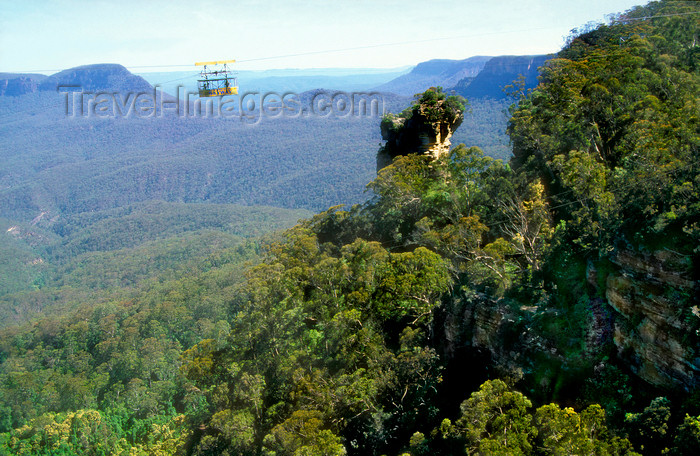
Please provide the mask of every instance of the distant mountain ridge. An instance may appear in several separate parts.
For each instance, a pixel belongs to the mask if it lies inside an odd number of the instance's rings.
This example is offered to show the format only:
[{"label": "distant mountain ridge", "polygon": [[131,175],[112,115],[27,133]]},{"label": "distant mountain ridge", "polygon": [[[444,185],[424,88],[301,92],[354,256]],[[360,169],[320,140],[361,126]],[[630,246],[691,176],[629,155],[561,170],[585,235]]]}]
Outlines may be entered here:
[{"label": "distant mountain ridge", "polygon": [[521,76],[525,76],[525,89],[535,88],[538,84],[539,68],[553,56],[547,55],[533,55],[531,56],[497,56],[487,62],[480,73],[473,79],[466,78],[458,82],[452,89],[467,99],[482,98],[502,99],[508,96],[503,89]]},{"label": "distant mountain ridge", "polygon": [[476,77],[492,57],[488,56],[476,56],[461,60],[435,59],[420,63],[409,73],[398,77],[391,81],[376,87],[375,90],[382,92],[391,92],[399,95],[410,96],[423,91],[432,86],[453,87],[461,80],[467,77]]},{"label": "distant mountain ridge", "polygon": [[418,64],[411,72],[379,86],[375,90],[407,96],[422,92],[433,86],[440,86],[449,91],[453,91],[469,99],[483,99],[488,98],[498,100],[505,99],[507,95],[503,89],[521,76],[525,77],[525,89],[533,88],[538,84],[539,68],[552,56],[544,55],[529,55],[527,56],[499,56],[495,57],[477,56],[462,60],[432,60]]},{"label": "distant mountain ridge", "polygon": [[[404,68],[384,71],[377,69],[356,69],[354,73],[349,69],[272,70],[261,72],[242,72],[238,78],[243,91],[255,91],[276,90],[303,92],[320,88],[351,91],[376,91],[410,97],[431,87],[440,86],[447,90],[451,90],[469,99],[484,98],[499,100],[507,97],[503,89],[521,76],[525,76],[525,89],[537,86],[538,69],[551,57],[546,55],[512,56],[475,56],[460,60],[436,59],[419,63],[408,74]],[[161,87],[158,81],[162,79],[172,80],[173,73],[162,73],[141,76],[133,74],[120,64],[95,64],[71,68],[49,76],[37,74],[0,73],[0,95],[15,96],[38,91],[55,91],[59,85],[76,85],[87,91],[105,91],[135,92],[153,90],[154,85],[167,92],[167,87]],[[174,78],[180,85],[185,84],[189,90],[196,90],[196,75],[192,75],[191,80],[183,82],[183,77]],[[392,77],[388,82],[380,83]]]},{"label": "distant mountain ridge", "polygon": [[81,66],[65,70],[50,76],[43,80],[39,85],[39,90],[55,90],[60,85],[78,85],[84,90],[89,90],[146,91],[154,89],[146,80],[129,72],[124,66],[117,64],[95,64]]},{"label": "distant mountain ridge", "polygon": [[[151,91],[153,87],[175,96],[183,88],[192,92],[196,91],[198,74],[191,71],[185,72],[162,72],[133,74],[120,64],[95,64],[71,68],[49,76],[41,74],[19,73],[0,73],[0,96],[17,96],[38,91],[55,91],[58,85],[77,85],[88,91],[99,91],[104,90],[126,92]],[[303,92],[321,88],[342,91],[368,91],[377,86],[408,72],[412,67],[395,68],[330,68],[284,69],[257,71],[233,71],[237,75],[241,92]]]},{"label": "distant mountain ridge", "polygon": [[130,72],[123,66],[118,64],[92,64],[71,68],[49,76],[38,74],[0,73],[0,95],[15,96],[41,91],[55,91],[60,85],[72,85],[77,86],[86,91],[96,91],[105,90],[129,92],[149,91],[154,88],[145,79]]},{"label": "distant mountain ridge", "polygon": [[25,78],[32,79],[37,81],[41,81],[49,77],[43,74],[35,73],[16,73],[0,72],[0,80],[9,79],[21,78]]}]

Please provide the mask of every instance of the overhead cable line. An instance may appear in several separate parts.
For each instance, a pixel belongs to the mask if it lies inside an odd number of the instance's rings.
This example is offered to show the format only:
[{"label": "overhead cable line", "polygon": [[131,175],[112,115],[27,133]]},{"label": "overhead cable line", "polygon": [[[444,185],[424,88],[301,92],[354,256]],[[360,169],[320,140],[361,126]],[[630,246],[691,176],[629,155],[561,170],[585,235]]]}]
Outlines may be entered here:
[{"label": "overhead cable line", "polygon": [[[246,59],[238,59],[237,62],[241,63],[280,59],[304,56],[326,54],[387,47],[443,41],[467,38],[475,38],[487,36],[516,33],[522,33],[552,29],[560,27],[545,27],[515,30],[499,31],[475,34],[457,35],[447,37],[433,38],[376,44],[342,48],[320,50],[286,54]],[[127,68],[132,69],[165,68],[188,68],[194,66],[191,64],[185,64],[180,63],[176,64],[140,65],[123,65]],[[683,16],[700,14],[700,11],[666,14],[636,18],[616,19],[617,21],[622,22],[641,20],[646,20],[665,17]],[[30,73],[59,72],[71,68],[64,68],[62,69],[46,69],[26,70],[12,73]]]},{"label": "overhead cable line", "polygon": [[[497,31],[477,34],[459,35],[445,37],[403,41],[342,48],[320,50],[286,54],[246,59],[237,59],[238,63],[254,62],[258,61],[282,59],[287,58],[303,56],[326,54],[369,49],[385,47],[397,46],[467,38],[475,38],[485,36],[516,33],[523,33],[557,28],[559,27],[546,27],[542,28],[536,28],[505,31]],[[162,68],[187,67],[192,68],[193,64],[179,64],[137,65],[124,65],[124,67],[131,69]],[[62,69],[43,69],[19,71],[14,73],[27,73],[60,72],[70,68]]]}]

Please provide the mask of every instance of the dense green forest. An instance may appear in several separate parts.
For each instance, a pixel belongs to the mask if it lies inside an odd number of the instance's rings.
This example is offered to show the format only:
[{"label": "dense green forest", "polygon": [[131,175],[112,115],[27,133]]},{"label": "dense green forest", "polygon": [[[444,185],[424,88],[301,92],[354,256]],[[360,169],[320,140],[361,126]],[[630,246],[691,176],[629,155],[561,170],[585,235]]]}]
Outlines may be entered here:
[{"label": "dense green forest", "polygon": [[[513,157],[508,163],[486,156],[478,147],[457,146],[444,156],[400,155],[369,184],[371,199],[351,207],[333,207],[261,241],[257,224],[218,216],[223,207],[195,210],[166,203],[76,215],[59,224],[18,226],[16,232],[33,234],[3,247],[2,254],[33,258],[26,239],[43,239],[47,270],[14,271],[2,282],[26,317],[0,331],[0,454],[39,455],[433,455],[692,455],[700,448],[700,320],[698,281],[700,246],[700,9],[691,2],[658,1],[629,11],[571,37],[562,51],[543,68],[540,86],[528,93],[519,92],[508,125]],[[439,117],[462,101],[433,87],[418,98],[404,116],[421,110]],[[161,234],[154,226],[186,226]],[[29,273],[36,289],[20,288]],[[270,229],[274,214],[258,213]]]},{"label": "dense green forest", "polygon": [[150,201],[112,209],[50,218],[39,216],[30,223],[11,224],[10,220],[1,220],[11,227],[0,235],[0,326],[30,321],[36,316],[56,315],[89,302],[128,296],[135,290],[149,286],[149,281],[163,281],[179,277],[203,259],[222,250],[249,243],[267,233],[293,226],[300,219],[309,215],[309,211],[262,207],[199,203],[171,203],[160,201]]}]

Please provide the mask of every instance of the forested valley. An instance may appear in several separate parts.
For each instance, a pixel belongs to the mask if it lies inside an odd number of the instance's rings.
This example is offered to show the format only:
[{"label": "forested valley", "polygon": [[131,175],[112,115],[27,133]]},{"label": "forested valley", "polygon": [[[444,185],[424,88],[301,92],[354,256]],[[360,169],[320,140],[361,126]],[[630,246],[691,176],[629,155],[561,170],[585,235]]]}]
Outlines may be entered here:
[{"label": "forested valley", "polygon": [[[1,280],[5,292],[0,333],[0,455],[258,455],[275,456],[408,455],[693,455],[700,447],[700,97],[700,17],[697,3],[663,0],[635,8],[573,35],[559,54],[545,64],[539,85],[532,91],[517,91],[508,126],[513,158],[506,162],[488,157],[479,148],[461,144],[442,155],[400,154],[367,185],[372,195],[366,203],[316,213],[264,208],[253,214],[236,205],[152,203],[73,215],[49,232],[38,224],[15,229],[43,240],[53,270]],[[384,120],[398,135],[422,118],[434,126],[461,121],[469,101],[433,87],[418,96],[411,107]],[[14,254],[31,256],[19,242],[8,247]],[[27,290],[17,285],[29,279],[37,286]],[[186,227],[163,232],[165,226]]]}]

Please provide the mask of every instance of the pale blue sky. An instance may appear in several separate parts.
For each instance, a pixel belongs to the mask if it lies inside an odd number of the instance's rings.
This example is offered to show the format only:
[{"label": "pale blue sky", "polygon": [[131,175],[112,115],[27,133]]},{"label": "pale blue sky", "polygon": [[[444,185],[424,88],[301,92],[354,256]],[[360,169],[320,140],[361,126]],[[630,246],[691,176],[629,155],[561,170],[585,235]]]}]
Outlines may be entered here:
[{"label": "pale blue sky", "polygon": [[[57,70],[90,63],[119,63],[139,72],[148,71],[142,65],[189,65],[202,60],[238,59],[237,68],[243,70],[279,68],[347,67],[400,67],[435,58],[461,59],[476,55],[533,54],[557,52],[571,29],[592,21],[604,21],[607,14],[626,10],[645,1],[623,0],[461,0],[396,0],[321,0],[215,1],[146,0],[92,1],[62,0],[0,0],[0,71]],[[326,51],[336,51],[282,58],[255,60],[268,57]],[[341,51],[336,50],[358,47],[367,48]],[[165,71],[169,68],[154,68],[153,71]]]}]

